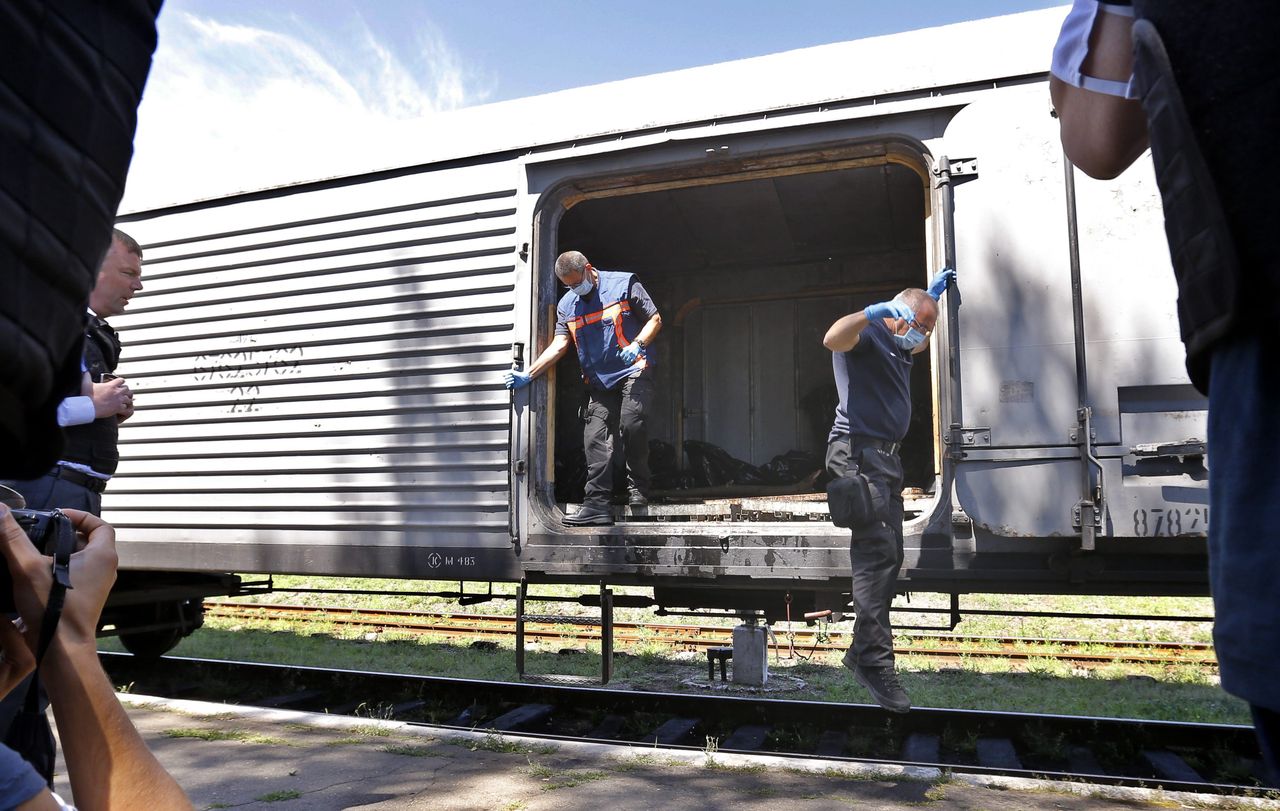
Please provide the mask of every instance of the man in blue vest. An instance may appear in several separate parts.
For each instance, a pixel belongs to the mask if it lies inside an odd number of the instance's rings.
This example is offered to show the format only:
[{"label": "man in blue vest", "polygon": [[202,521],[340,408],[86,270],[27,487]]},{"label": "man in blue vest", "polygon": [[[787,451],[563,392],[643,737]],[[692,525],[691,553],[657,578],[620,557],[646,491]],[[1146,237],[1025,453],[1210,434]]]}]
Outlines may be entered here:
[{"label": "man in blue vest", "polygon": [[1259,169],[1259,157],[1270,153],[1280,121],[1280,64],[1274,55],[1280,24],[1273,2],[1246,0],[1226,4],[1171,0],[1075,0],[1053,52],[1050,91],[1060,120],[1063,148],[1076,166],[1094,178],[1117,177],[1149,147],[1163,201],[1167,237],[1178,289],[1178,311],[1189,379],[1208,399],[1209,496],[1212,519],[1208,539],[1210,585],[1215,607],[1214,639],[1223,689],[1249,702],[1264,759],[1280,779],[1280,592],[1280,481],[1273,472],[1280,443],[1276,404],[1280,397],[1275,326],[1280,317],[1280,258],[1272,236],[1280,206]]},{"label": "man in blue vest", "polygon": [[826,469],[835,478],[862,474],[874,490],[875,514],[851,530],[850,552],[852,576],[851,598],[856,612],[853,641],[842,661],[882,707],[894,712],[908,712],[911,702],[895,674],[890,608],[904,554],[903,526],[902,467],[898,452],[911,420],[910,378],[914,355],[926,350],[938,315],[937,300],[955,278],[955,270],[945,269],[936,275],[928,291],[909,287],[889,301],[875,303],[835,321],[824,336],[823,345],[832,352],[833,370],[839,399],[826,455]]},{"label": "man in blue vest", "polygon": [[133,238],[121,231],[114,230],[111,245],[102,261],[94,288],[90,293],[82,360],[82,380],[78,389],[64,398],[57,408],[58,423],[65,429],[66,445],[58,463],[39,478],[30,480],[7,480],[2,483],[21,493],[30,509],[72,508],[99,515],[101,511],[101,496],[118,465],[118,424],[134,414],[133,393],[124,379],[114,377],[121,347],[115,332],[104,318],[123,313],[131,298],[142,289],[141,268],[142,249]]},{"label": "man in blue vest", "polygon": [[648,443],[645,421],[654,394],[652,366],[647,350],[662,327],[662,319],[650,296],[633,273],[597,270],[580,251],[570,251],[560,254],[555,264],[556,277],[569,288],[558,303],[556,332],[553,340],[525,372],[513,369],[503,374],[506,387],[520,389],[559,361],[573,343],[590,398],[584,430],[584,448],[588,467],[584,502],[577,512],[562,519],[568,525],[611,525],[614,519],[609,504],[613,491],[612,462],[615,435],[619,437],[625,449],[629,506],[647,505],[649,488]]}]

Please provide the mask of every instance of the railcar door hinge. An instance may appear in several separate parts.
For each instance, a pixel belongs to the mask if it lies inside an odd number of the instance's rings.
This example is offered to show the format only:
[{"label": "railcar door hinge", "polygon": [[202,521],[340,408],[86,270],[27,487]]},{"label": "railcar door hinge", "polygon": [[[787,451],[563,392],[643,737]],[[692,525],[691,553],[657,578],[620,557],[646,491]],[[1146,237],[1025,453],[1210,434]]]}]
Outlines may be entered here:
[{"label": "railcar door hinge", "polygon": [[1103,524],[1102,519],[1102,512],[1097,505],[1090,501],[1082,501],[1073,506],[1072,511],[1074,528],[1081,531],[1086,524],[1100,530]]},{"label": "railcar door hinge", "polygon": [[989,427],[973,427],[971,428],[962,428],[959,432],[960,441],[964,447],[987,447],[992,445],[991,430]]},{"label": "railcar door hinge", "polygon": [[933,168],[932,172],[935,178],[935,186],[940,186],[949,183],[954,186],[978,178],[978,166],[976,158],[950,158],[946,164],[941,163]]},{"label": "railcar door hinge", "polygon": [[[1077,425],[1069,431],[1069,437],[1080,449],[1083,479],[1082,498],[1072,506],[1073,527],[1081,534],[1080,550],[1091,551],[1096,548],[1096,538],[1104,532],[1104,516],[1107,511],[1107,494],[1105,482],[1105,469],[1092,450],[1097,438],[1091,424],[1092,410],[1088,405],[1077,408]],[[1096,470],[1096,477],[1091,475]]]}]

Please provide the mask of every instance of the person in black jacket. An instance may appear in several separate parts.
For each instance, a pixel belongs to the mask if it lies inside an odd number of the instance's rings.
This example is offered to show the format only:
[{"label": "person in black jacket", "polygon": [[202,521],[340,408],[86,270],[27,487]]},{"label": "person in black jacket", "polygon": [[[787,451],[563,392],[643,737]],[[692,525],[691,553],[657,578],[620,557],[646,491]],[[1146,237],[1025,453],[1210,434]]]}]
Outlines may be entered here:
[{"label": "person in black jacket", "polygon": [[1083,172],[1101,180],[1119,175],[1149,146],[1163,200],[1167,238],[1179,291],[1178,310],[1190,381],[1208,397],[1209,574],[1215,609],[1214,641],[1224,689],[1250,703],[1262,752],[1276,777],[1280,777],[1280,625],[1280,481],[1273,470],[1280,451],[1280,377],[1276,373],[1275,325],[1280,318],[1280,255],[1271,243],[1280,207],[1259,167],[1280,127],[1280,64],[1273,53],[1280,34],[1280,17],[1270,1],[1244,0],[1229,4],[1168,0],[1118,0],[1109,3],[1075,0],[1053,54],[1051,88],[1065,153]]},{"label": "person in black jacket", "polygon": [[55,416],[60,401],[80,377],[84,309],[110,238],[132,153],[137,108],[157,41],[156,20],[162,0],[5,0],[0,3],[0,161],[0,363],[0,477],[19,480],[38,476],[59,459],[65,438]]},{"label": "person in black jacket", "polygon": [[66,444],[60,461],[38,479],[4,481],[23,496],[30,509],[73,508],[97,515],[101,513],[101,495],[118,465],[118,424],[134,414],[133,393],[126,381],[113,375],[120,356],[120,340],[104,318],[122,313],[134,295],[142,289],[141,274],[142,249],[133,238],[118,229],[113,232],[112,244],[100,267],[98,277],[89,299],[90,311],[83,345],[82,376],[78,390],[65,397],[58,407],[58,423],[65,428]]}]

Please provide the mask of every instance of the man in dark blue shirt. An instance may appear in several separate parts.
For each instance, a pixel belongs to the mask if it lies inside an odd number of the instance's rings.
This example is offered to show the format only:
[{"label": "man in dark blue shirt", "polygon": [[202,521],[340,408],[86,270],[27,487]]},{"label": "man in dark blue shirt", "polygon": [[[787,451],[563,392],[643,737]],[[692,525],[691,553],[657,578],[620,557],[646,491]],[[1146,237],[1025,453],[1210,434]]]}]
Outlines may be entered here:
[{"label": "man in dark blue shirt", "polygon": [[579,251],[568,251],[559,256],[554,267],[557,278],[569,288],[558,303],[555,338],[525,372],[513,369],[503,374],[506,387],[516,389],[528,384],[567,353],[571,343],[576,349],[582,374],[590,394],[584,433],[584,449],[588,467],[584,501],[579,511],[562,519],[567,525],[609,525],[614,522],[609,503],[613,490],[612,461],[616,435],[625,452],[630,506],[637,507],[647,505],[649,488],[648,447],[645,419],[653,396],[652,367],[647,351],[663,323],[654,302],[633,273],[597,270]]},{"label": "man in dark blue shirt", "polygon": [[910,375],[914,355],[926,350],[938,313],[937,299],[954,277],[954,270],[944,270],[936,276],[929,291],[909,287],[890,301],[877,303],[839,319],[828,330],[822,343],[833,353],[833,369],[840,398],[826,453],[826,470],[836,478],[861,472],[877,492],[874,500],[881,505],[874,519],[851,530],[852,601],[856,612],[853,641],[842,661],[882,707],[895,712],[908,712],[911,703],[895,672],[889,610],[903,558],[903,529],[902,468],[898,450],[909,426],[911,414]]}]

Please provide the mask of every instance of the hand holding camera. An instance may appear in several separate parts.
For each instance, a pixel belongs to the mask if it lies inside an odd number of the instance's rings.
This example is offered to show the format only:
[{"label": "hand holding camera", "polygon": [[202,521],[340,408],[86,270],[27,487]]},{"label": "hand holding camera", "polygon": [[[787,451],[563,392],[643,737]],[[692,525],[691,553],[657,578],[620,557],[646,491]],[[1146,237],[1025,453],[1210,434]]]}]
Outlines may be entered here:
[{"label": "hand holding camera", "polygon": [[0,504],[0,550],[7,565],[6,577],[0,578],[0,605],[17,611],[25,624],[25,636],[32,647],[38,638],[54,576],[51,558],[44,552],[57,533],[69,529],[77,534],[76,550],[70,557],[69,571],[72,587],[68,589],[54,645],[96,647],[96,625],[116,575],[117,559],[114,529],[99,517],[76,510],[47,512],[11,510]]}]

